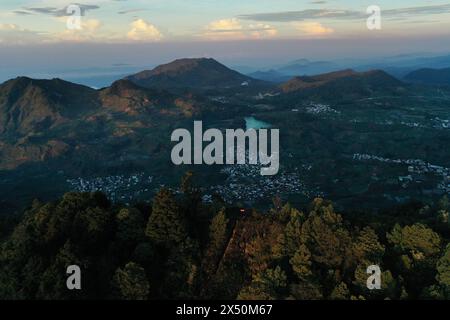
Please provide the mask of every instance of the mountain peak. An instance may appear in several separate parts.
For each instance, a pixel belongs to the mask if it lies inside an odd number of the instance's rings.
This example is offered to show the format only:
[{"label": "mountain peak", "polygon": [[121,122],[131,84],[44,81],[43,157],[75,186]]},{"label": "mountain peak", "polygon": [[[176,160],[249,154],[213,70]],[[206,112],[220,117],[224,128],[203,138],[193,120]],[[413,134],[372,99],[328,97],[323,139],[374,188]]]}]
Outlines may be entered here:
[{"label": "mountain peak", "polygon": [[372,70],[364,72],[357,72],[351,69],[346,69],[344,70],[312,76],[306,76],[296,77],[286,82],[279,87],[284,93],[297,92],[303,90],[334,86],[348,89],[362,87],[367,88],[371,87],[378,88],[389,88],[387,87],[395,88],[401,86],[402,82],[393,77],[381,70]]},{"label": "mountain peak", "polygon": [[97,92],[93,89],[59,79],[43,80],[38,80],[25,77],[20,77],[10,80],[0,85],[0,129],[0,133],[11,133],[11,135],[25,135],[32,132],[38,132],[48,129],[54,124],[72,118],[89,111],[97,106]]},{"label": "mountain peak", "polygon": [[173,73],[185,72],[197,68],[215,68],[228,69],[217,61],[211,58],[184,58],[182,59],[178,59],[166,64],[161,65],[155,68],[153,71],[154,74],[175,72]]},{"label": "mountain peak", "polygon": [[292,92],[301,90],[321,87],[333,82],[355,80],[365,82],[369,81],[369,82],[377,80],[389,82],[389,83],[398,85],[402,83],[381,70],[372,70],[364,72],[357,72],[351,69],[346,69],[338,71],[321,74],[314,76],[307,76],[295,77],[281,85],[280,88],[285,92]]},{"label": "mountain peak", "polygon": [[94,90],[88,87],[63,80],[59,78],[47,79],[35,79],[23,76],[21,76],[7,81],[0,85],[0,87],[6,90],[24,90],[26,87],[31,86],[42,89],[44,91],[49,91],[49,93],[60,90]]},{"label": "mountain peak", "polygon": [[7,89],[12,90],[15,88],[19,89],[22,88],[22,89],[26,87],[32,83],[33,81],[34,80],[28,77],[22,77],[24,76],[20,77],[19,77],[5,81],[4,83],[0,84],[0,87],[5,88],[9,88]]},{"label": "mountain peak", "polygon": [[230,69],[212,58],[188,58],[184,59],[178,59],[166,64],[161,65],[151,70],[146,70],[130,76],[124,79],[129,80],[140,86],[154,88],[200,88],[204,89],[215,88],[219,88],[238,87],[247,82],[247,84],[255,80],[236,71]]}]

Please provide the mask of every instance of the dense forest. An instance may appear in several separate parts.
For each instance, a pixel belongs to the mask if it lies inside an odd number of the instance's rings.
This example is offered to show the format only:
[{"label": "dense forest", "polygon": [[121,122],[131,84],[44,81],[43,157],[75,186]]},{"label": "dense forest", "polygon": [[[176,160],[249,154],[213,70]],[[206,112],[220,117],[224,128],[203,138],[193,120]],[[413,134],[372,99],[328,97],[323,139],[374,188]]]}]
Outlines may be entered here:
[{"label": "dense forest", "polygon": [[[182,180],[178,193],[164,188],[149,202],[128,206],[113,204],[101,193],[67,193],[57,201],[46,203],[35,200],[20,218],[13,217],[3,218],[0,223],[0,299],[244,299],[336,299],[340,300],[395,299],[450,299],[450,203],[446,197],[434,204],[412,203],[378,213],[358,212],[336,213],[331,202],[318,198],[301,211],[275,197],[272,207],[263,212],[255,209],[228,208],[219,198],[208,204],[203,203],[200,189],[194,185],[192,175],[188,174]],[[82,290],[68,290],[66,286],[66,270],[69,265],[78,265],[82,271]],[[380,265],[382,285],[380,290],[368,290],[366,284],[368,276],[365,269],[370,265]]]}]

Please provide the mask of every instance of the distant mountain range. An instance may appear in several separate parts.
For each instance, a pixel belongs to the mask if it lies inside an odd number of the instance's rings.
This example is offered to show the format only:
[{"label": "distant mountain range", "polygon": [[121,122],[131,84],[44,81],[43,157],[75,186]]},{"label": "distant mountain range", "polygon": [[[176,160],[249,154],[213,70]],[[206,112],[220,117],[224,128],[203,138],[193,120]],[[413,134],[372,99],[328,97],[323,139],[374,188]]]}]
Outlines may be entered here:
[{"label": "distant mountain range", "polygon": [[[400,83],[383,72],[359,73],[349,70],[311,77],[296,77],[279,86],[271,85],[244,75],[232,70],[212,59],[181,59],[148,71],[144,71],[115,82],[110,86],[99,90],[58,79],[48,80],[37,80],[21,77],[8,81],[0,85],[0,149],[2,156],[0,168],[13,168],[25,163],[45,160],[56,157],[75,150],[84,150],[86,154],[99,153],[102,148],[89,148],[93,138],[103,141],[106,148],[114,137],[134,137],[125,148],[131,147],[139,141],[138,132],[156,127],[159,118],[165,117],[165,124],[194,117],[223,108],[220,112],[215,112],[216,117],[224,116],[228,113],[247,112],[233,105],[220,106],[190,91],[197,89],[215,89],[228,90],[227,96],[231,97],[243,88],[261,86],[265,92],[288,94],[310,94],[327,96],[338,88],[339,93],[352,92],[368,93],[363,90],[375,86],[395,86]],[[251,97],[254,92],[249,92],[246,96]],[[103,151],[106,158],[109,151]],[[176,89],[184,89],[181,93]]]},{"label": "distant mountain range", "polygon": [[[113,137],[126,137],[133,140],[125,148],[132,148],[140,143],[140,135],[147,130],[158,130],[158,123],[172,124],[180,120],[211,114],[215,118],[232,117],[239,113],[247,114],[248,110],[241,105],[250,105],[257,95],[267,95],[279,100],[286,99],[290,104],[301,98],[321,100],[369,98],[374,95],[389,96],[407,91],[407,85],[383,71],[377,70],[365,72],[359,72],[349,69],[312,76],[297,76],[278,84],[271,84],[242,74],[227,67],[213,59],[199,58],[177,60],[148,71],[144,71],[114,82],[111,86],[97,90],[58,79],[48,80],[38,80],[22,77],[10,80],[0,85],[0,168],[13,168],[25,163],[57,157],[69,151],[84,150],[88,153],[99,152],[101,148],[90,149],[91,141],[94,136],[107,147]],[[218,103],[201,94],[203,90],[212,90],[226,97],[227,102]],[[307,61],[297,61],[297,65],[306,65]],[[418,75],[424,75],[422,70]],[[243,99],[251,102],[242,102]],[[412,79],[413,74],[407,79]]]},{"label": "distant mountain range", "polygon": [[299,59],[277,69],[278,72],[282,74],[294,76],[297,75],[311,75],[323,73],[330,72],[330,70],[338,70],[339,66],[335,63],[326,61],[311,61],[307,59]]},{"label": "distant mountain range", "polygon": [[[168,93],[175,88],[222,88],[231,89],[266,83],[241,74],[226,67],[213,59],[182,59],[158,67],[149,71],[144,71],[115,82],[109,87],[97,90],[58,79],[48,80],[38,80],[22,77],[10,80],[0,85],[0,132],[4,137],[12,135],[26,135],[31,132],[44,131],[56,125],[97,112],[107,110],[132,114],[139,114],[157,106],[180,105],[178,93]],[[379,90],[399,87],[403,84],[383,71],[358,72],[349,69],[315,76],[302,76],[294,77],[277,86],[264,87],[269,90],[287,93],[306,91],[314,89],[329,90],[339,87],[341,91],[355,91],[364,89]],[[412,81],[415,75],[428,75],[427,79],[436,73],[426,70],[411,74],[408,79]],[[437,73],[444,79],[449,70],[443,70]],[[199,110],[190,110],[190,116]]]},{"label": "distant mountain range", "polygon": [[263,71],[257,71],[249,74],[250,77],[261,80],[270,82],[279,83],[284,82],[289,80],[293,76],[285,75],[277,71],[272,69],[273,70]]},{"label": "distant mountain range", "polygon": [[361,72],[373,70],[382,70],[399,79],[403,79],[407,75],[412,72],[420,69],[429,68],[437,69],[450,67],[450,55],[437,56],[417,55],[412,54],[410,55],[401,55],[376,59],[374,58],[365,60],[361,59],[325,61],[313,61],[306,59],[301,59],[295,60],[286,64],[257,71],[247,74],[251,77],[262,80],[280,83],[286,81],[294,76],[307,76],[333,72],[348,68]]},{"label": "distant mountain range", "polygon": [[332,62],[322,61],[311,61],[307,59],[298,59],[287,64],[265,71],[257,71],[249,74],[251,77],[262,80],[267,81],[280,83],[288,80],[294,76],[315,75],[332,71],[336,71],[340,69],[339,65]]}]

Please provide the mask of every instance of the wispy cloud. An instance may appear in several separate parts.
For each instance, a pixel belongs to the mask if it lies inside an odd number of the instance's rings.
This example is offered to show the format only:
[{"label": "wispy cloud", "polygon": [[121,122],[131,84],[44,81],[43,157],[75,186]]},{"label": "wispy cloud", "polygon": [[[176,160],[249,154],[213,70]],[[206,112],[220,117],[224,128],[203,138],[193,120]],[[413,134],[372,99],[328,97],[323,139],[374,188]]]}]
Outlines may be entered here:
[{"label": "wispy cloud", "polygon": [[24,15],[22,16],[28,15],[32,15],[33,13],[27,11],[21,10],[16,10],[12,12],[17,15]]},{"label": "wispy cloud", "polygon": [[296,11],[278,12],[266,13],[262,13],[242,15],[239,16],[240,19],[258,21],[283,22],[290,22],[307,20],[312,19],[351,19],[360,18],[367,15],[363,14],[365,13],[355,11],[347,10],[339,10],[317,9],[307,9],[309,10]]},{"label": "wispy cloud", "polygon": [[[69,12],[67,12],[68,6],[67,6],[63,8],[49,7],[28,7],[22,8],[28,12],[30,12],[49,15],[57,17],[61,17],[73,15],[73,13]],[[73,4],[79,6],[80,10],[80,14],[83,16],[85,15],[87,11],[92,10],[98,9],[101,7],[97,5],[91,5],[75,3]]]},{"label": "wispy cloud", "polygon": [[437,14],[450,13],[450,4],[445,4],[443,5],[435,5],[416,7],[401,8],[388,10],[383,10],[383,14],[391,16],[404,15],[424,15]]},{"label": "wispy cloud", "polygon": [[122,15],[125,14],[140,12],[148,10],[146,9],[141,8],[139,9],[130,9],[118,11],[117,13]]},{"label": "wispy cloud", "polygon": [[[349,10],[315,9],[309,9],[307,10],[264,13],[248,14],[237,16],[240,19],[256,21],[279,22],[288,22],[301,21],[315,19],[343,19],[341,20],[350,19],[363,19],[367,18],[367,13],[360,11]],[[423,15],[441,14],[450,13],[450,4],[446,4],[442,5],[435,5],[416,7],[398,8],[396,9],[382,10],[383,17],[392,18],[403,16],[411,17]]]}]

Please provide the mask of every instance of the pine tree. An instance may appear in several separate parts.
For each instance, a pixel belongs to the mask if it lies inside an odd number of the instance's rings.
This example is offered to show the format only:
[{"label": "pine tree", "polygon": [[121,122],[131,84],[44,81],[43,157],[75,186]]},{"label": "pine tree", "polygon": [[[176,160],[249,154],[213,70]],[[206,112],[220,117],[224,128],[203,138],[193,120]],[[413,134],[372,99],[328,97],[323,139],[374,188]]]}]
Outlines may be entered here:
[{"label": "pine tree", "polygon": [[144,235],[144,219],[140,211],[136,209],[132,208],[124,208],[116,215],[116,219],[117,229],[116,236],[120,242],[126,245],[132,245],[137,243],[143,240]]},{"label": "pine tree", "polygon": [[311,252],[313,264],[315,262],[322,266],[324,270],[332,269],[337,270],[345,265],[345,260],[351,257],[351,238],[349,232],[344,226],[342,216],[334,212],[333,206],[329,203],[321,199],[315,199],[312,206],[312,209],[307,220],[303,223],[301,233],[302,241],[308,248]]},{"label": "pine tree", "polygon": [[281,299],[286,292],[287,282],[287,277],[284,271],[278,266],[274,269],[267,269],[261,272],[254,276],[253,280],[249,286],[243,288],[239,294],[237,299],[244,300],[270,300]]},{"label": "pine tree", "polygon": [[312,265],[311,258],[311,253],[305,245],[301,245],[290,260],[291,265],[293,270],[299,279],[306,280],[312,276],[311,265]]},{"label": "pine tree", "polygon": [[215,215],[210,224],[209,231],[209,240],[208,245],[204,259],[202,264],[204,269],[204,273],[208,276],[211,276],[215,271],[222,253],[226,245],[227,237],[227,231],[229,220],[226,216],[225,209],[223,208]]},{"label": "pine tree", "polygon": [[382,259],[385,252],[385,247],[380,243],[377,235],[373,229],[369,227],[364,227],[359,233],[353,246],[353,250],[357,263],[364,260],[368,260],[375,263],[380,263]]},{"label": "pine tree", "polygon": [[422,224],[417,223],[411,226],[406,226],[402,228],[398,225],[395,226],[391,233],[387,233],[387,238],[390,243],[394,245],[395,248],[401,252],[407,253],[415,260],[421,260],[427,257],[432,257],[439,254],[441,241],[439,235],[429,228]]},{"label": "pine tree", "polygon": [[146,235],[156,243],[168,246],[173,246],[174,244],[178,244],[185,240],[187,236],[184,218],[181,213],[179,208],[171,192],[166,189],[162,189],[155,197],[153,202],[152,213],[149,219],[146,230]]},{"label": "pine tree", "polygon": [[227,239],[227,231],[229,220],[226,216],[225,210],[226,209],[222,208],[219,213],[215,215],[211,222],[209,232],[209,246],[210,250],[216,254],[222,251]]},{"label": "pine tree", "polygon": [[295,209],[291,209],[293,210],[289,210],[290,214],[290,218],[285,228],[283,233],[278,236],[277,242],[273,249],[273,253],[275,258],[292,257],[298,248],[302,244],[301,238],[303,214]]},{"label": "pine tree", "polygon": [[176,248],[172,249],[168,258],[163,267],[166,272],[162,286],[161,293],[165,298],[184,299],[193,298],[197,288],[198,260],[199,247],[197,242],[187,237],[185,240],[178,244]]},{"label": "pine tree", "polygon": [[113,285],[118,291],[120,298],[127,300],[147,300],[150,292],[150,286],[144,269],[139,265],[133,262],[129,262],[123,269],[119,268],[115,273],[113,281]]}]

